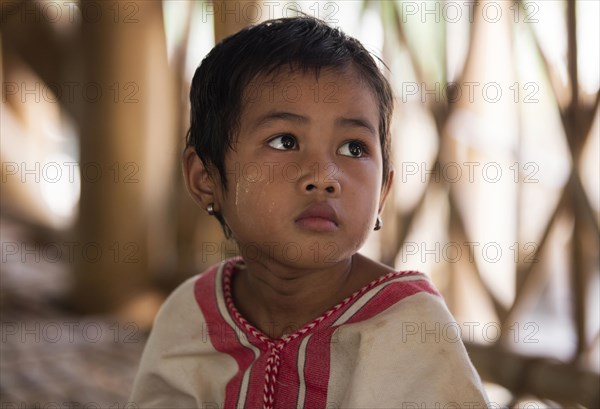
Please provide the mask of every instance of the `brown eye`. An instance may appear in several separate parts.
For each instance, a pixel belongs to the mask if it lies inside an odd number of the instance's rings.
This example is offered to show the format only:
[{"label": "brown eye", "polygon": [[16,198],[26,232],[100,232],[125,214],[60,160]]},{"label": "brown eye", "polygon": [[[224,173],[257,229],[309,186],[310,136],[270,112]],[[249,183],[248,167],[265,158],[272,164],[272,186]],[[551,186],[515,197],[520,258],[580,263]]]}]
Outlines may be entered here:
[{"label": "brown eye", "polygon": [[286,134],[275,137],[268,142],[269,146],[279,150],[290,150],[296,148],[296,140],[292,135]]},{"label": "brown eye", "polygon": [[344,144],[338,149],[338,153],[345,156],[356,157],[362,157],[364,153],[364,149],[363,145],[359,142],[355,141],[351,141]]}]

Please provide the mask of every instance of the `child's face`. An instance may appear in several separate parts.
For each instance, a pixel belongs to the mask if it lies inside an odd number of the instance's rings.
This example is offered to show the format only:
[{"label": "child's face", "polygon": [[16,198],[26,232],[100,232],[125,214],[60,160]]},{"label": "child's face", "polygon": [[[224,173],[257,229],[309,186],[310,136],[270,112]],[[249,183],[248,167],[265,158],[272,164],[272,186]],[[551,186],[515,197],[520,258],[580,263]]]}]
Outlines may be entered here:
[{"label": "child's face", "polygon": [[225,163],[228,183],[227,192],[215,187],[215,210],[221,212],[246,258],[250,260],[266,256],[288,265],[307,267],[341,261],[356,253],[372,230],[390,185],[382,187],[382,155],[378,129],[379,117],[378,103],[369,86],[361,81],[353,69],[341,71],[322,70],[318,80],[313,73],[284,71],[274,79],[263,79],[248,86],[240,121],[239,135],[232,151],[228,152]]}]

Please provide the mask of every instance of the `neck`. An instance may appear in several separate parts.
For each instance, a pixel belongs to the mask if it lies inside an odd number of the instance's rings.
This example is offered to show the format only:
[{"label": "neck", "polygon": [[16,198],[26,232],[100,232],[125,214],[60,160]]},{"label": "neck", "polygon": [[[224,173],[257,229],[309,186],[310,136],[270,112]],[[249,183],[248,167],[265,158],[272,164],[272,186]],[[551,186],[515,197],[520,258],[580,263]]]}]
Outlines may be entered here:
[{"label": "neck", "polygon": [[271,338],[278,338],[287,333],[293,332],[305,325],[348,296],[347,291],[353,263],[352,257],[324,268],[306,269],[297,269],[272,261],[265,262],[259,261],[251,261],[246,263],[246,268],[238,273],[233,285],[233,297],[237,307],[241,314],[256,327]]}]

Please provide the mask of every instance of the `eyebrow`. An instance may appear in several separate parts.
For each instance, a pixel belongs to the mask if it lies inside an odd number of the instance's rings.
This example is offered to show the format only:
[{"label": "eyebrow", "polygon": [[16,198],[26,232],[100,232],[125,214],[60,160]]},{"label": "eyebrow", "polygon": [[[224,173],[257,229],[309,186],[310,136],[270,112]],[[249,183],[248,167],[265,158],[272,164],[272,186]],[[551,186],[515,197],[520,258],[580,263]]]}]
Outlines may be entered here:
[{"label": "eyebrow", "polygon": [[[271,111],[259,117],[252,125],[252,129],[257,129],[277,120],[293,122],[302,124],[306,124],[310,122],[310,118],[297,114],[284,111]],[[342,117],[338,117],[335,122],[336,127],[353,128],[361,128],[365,129],[375,137],[377,133],[373,125],[366,119],[358,117],[354,118]]]},{"label": "eyebrow", "polygon": [[306,124],[310,122],[309,118],[304,116],[288,112],[282,111],[271,111],[259,117],[252,125],[252,129],[257,129],[275,121],[280,120],[299,123]]},{"label": "eyebrow", "polygon": [[377,135],[376,131],[372,124],[367,120],[363,118],[351,118],[341,117],[336,120],[336,126],[356,128],[363,128],[369,131],[373,136]]}]

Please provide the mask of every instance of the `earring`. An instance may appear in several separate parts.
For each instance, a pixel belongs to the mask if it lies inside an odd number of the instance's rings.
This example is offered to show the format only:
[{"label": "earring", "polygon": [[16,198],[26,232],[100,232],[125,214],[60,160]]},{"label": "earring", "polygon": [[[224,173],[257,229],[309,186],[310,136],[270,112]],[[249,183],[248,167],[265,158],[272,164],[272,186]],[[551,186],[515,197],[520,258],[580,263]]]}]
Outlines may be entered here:
[{"label": "earring", "polygon": [[213,216],[215,214],[214,207],[214,203],[210,203],[209,205],[208,203],[207,209],[208,215]]},{"label": "earring", "polygon": [[376,231],[380,230],[383,224],[381,217],[382,216],[378,216],[376,222],[374,229]]}]

